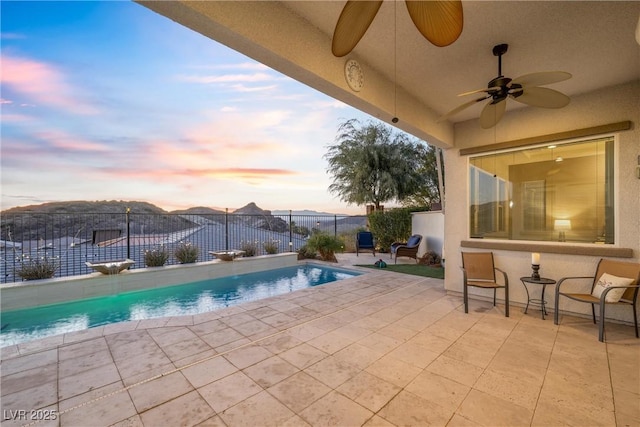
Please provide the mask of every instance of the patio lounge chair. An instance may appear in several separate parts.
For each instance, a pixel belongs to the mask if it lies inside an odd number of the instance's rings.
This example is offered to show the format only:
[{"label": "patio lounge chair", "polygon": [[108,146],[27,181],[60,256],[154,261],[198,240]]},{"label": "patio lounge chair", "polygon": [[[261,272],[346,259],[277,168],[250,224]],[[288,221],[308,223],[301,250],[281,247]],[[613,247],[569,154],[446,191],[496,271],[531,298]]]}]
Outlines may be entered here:
[{"label": "patio lounge chair", "polygon": [[356,238],[356,251],[357,257],[360,250],[364,249],[368,250],[372,250],[374,257],[375,255],[375,247],[373,235],[371,232],[366,231],[362,231],[357,233]]},{"label": "patio lounge chair", "polygon": [[[604,343],[604,330],[605,308],[607,304],[632,306],[634,318],[635,336],[639,337],[636,306],[640,285],[640,263],[623,262],[605,259],[601,259],[598,264],[595,275],[586,277],[564,277],[557,282],[555,294],[555,305],[554,324],[559,325],[559,297],[563,296],[579,302],[591,304],[593,321],[596,325],[595,304],[599,305],[600,316],[599,329],[599,341]],[[575,293],[566,289],[566,280],[574,281],[579,279],[590,279],[592,283],[590,293]]]},{"label": "patio lounge chair", "polygon": [[405,242],[396,242],[392,243],[390,250],[391,254],[391,259],[395,253],[395,261],[397,264],[397,258],[400,256],[404,256],[409,257],[415,259],[417,264],[417,254],[422,238],[422,236],[418,234],[414,234]]},{"label": "patio lounge chair", "polygon": [[[505,317],[509,317],[509,285],[507,273],[495,267],[494,260],[492,252],[462,252],[463,288],[463,294],[465,313],[468,313],[468,287],[470,286],[488,289],[493,289],[493,305],[496,306],[496,293],[497,289],[503,288],[505,295]],[[503,284],[498,283],[496,279],[496,271],[502,273],[503,279]]]}]

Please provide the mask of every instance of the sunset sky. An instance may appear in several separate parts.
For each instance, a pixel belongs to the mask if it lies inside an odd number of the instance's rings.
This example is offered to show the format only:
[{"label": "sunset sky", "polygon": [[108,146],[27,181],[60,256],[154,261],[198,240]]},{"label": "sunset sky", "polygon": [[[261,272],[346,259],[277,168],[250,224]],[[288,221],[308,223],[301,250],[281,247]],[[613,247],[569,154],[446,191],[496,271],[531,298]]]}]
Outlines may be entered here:
[{"label": "sunset sky", "polygon": [[333,143],[340,122],[354,117],[366,122],[370,117],[130,1],[34,2],[1,1],[1,209],[55,201],[84,200],[145,200],[168,210],[199,206],[236,209],[252,201],[264,209],[309,209],[337,213],[364,213],[364,207],[348,206],[326,190],[331,182],[323,156],[328,145]]}]

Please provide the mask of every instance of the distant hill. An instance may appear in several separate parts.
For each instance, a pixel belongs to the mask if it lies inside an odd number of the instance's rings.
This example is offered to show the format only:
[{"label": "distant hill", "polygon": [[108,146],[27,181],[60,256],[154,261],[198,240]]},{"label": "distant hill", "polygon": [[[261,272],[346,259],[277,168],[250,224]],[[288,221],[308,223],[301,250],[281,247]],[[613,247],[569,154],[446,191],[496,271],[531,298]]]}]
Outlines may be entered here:
[{"label": "distant hill", "polygon": [[169,212],[148,202],[132,201],[113,201],[76,201],[54,202],[11,208],[1,212],[1,215],[19,213],[108,213],[126,212],[126,208],[130,208],[133,212],[153,214],[165,214]]},{"label": "distant hill", "polygon": [[[224,222],[224,211],[201,206],[169,212],[148,202],[132,201],[117,201],[80,201],[54,202],[13,208],[0,212],[2,216],[0,235],[0,240],[13,241],[23,241],[55,236],[73,236],[82,231],[82,235],[97,230],[120,230],[123,234],[126,227],[126,211],[130,207],[129,229],[132,234],[170,233],[200,226],[213,222]],[[229,214],[230,222],[277,232],[288,231],[288,222],[251,202]],[[52,218],[45,218],[44,215],[56,215]]]},{"label": "distant hill", "polygon": [[255,203],[252,202],[236,210],[232,213],[240,215],[236,220],[240,220],[246,225],[278,232],[283,232],[288,230],[288,223],[279,217],[272,215],[271,211],[259,208]]},{"label": "distant hill", "polygon": [[225,214],[225,211],[221,210],[218,210],[206,207],[194,207],[183,210],[178,210],[169,212],[175,214],[198,215],[216,215]]},{"label": "distant hill", "polygon": [[118,230],[122,234],[127,227],[126,212],[130,208],[129,229],[132,234],[148,234],[173,232],[198,226],[194,222],[180,215],[171,215],[166,211],[148,202],[128,201],[70,201],[68,202],[54,202],[28,206],[12,208],[1,212],[2,218],[0,232],[0,240],[11,241],[25,241],[65,236],[91,236],[92,232],[98,230]]}]

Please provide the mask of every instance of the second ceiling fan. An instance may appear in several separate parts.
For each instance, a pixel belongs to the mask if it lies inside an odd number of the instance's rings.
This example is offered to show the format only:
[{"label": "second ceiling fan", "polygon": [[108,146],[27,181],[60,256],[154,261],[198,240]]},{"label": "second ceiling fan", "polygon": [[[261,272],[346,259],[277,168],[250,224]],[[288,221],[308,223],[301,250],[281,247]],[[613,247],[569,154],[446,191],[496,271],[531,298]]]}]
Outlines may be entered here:
[{"label": "second ceiling fan", "polygon": [[569,97],[558,91],[540,86],[546,85],[563,81],[572,77],[571,73],[560,71],[536,72],[511,79],[502,75],[502,55],[508,51],[508,44],[500,44],[493,47],[493,55],[498,57],[498,76],[489,82],[487,88],[464,93],[457,96],[463,96],[485,92],[483,96],[463,104],[450,111],[437,120],[442,121],[481,101],[490,100],[482,110],[479,121],[482,128],[488,129],[496,125],[504,115],[506,108],[506,99],[510,98],[527,105],[546,108],[561,108],[567,105],[570,101]]},{"label": "second ceiling fan", "polygon": [[[463,23],[462,0],[436,0],[424,1],[406,0],[405,3],[412,21],[423,36],[433,44],[440,47],[449,45],[458,39],[462,31]],[[349,0],[344,7],[336,24],[332,41],[332,52],[335,57],[342,57],[352,51],[364,35],[381,7],[383,0],[376,1],[358,0]]]}]

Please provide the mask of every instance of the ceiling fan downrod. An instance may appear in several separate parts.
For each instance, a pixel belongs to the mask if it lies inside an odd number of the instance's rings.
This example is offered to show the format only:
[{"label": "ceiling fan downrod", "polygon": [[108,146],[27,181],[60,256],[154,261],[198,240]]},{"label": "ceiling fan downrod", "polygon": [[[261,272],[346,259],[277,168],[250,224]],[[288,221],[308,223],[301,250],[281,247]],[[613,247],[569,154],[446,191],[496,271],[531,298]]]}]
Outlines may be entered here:
[{"label": "ceiling fan downrod", "polygon": [[498,57],[498,77],[503,77],[502,72],[502,55],[506,53],[508,50],[508,44],[500,44],[493,47],[493,55]]},{"label": "ceiling fan downrod", "polygon": [[498,57],[498,76],[490,81],[488,85],[488,89],[498,89],[491,93],[492,100],[491,104],[495,104],[504,100],[508,96],[509,92],[508,84],[510,83],[512,79],[504,77],[502,73],[502,55],[506,53],[508,49],[508,44],[500,44],[493,47],[493,55]]}]

